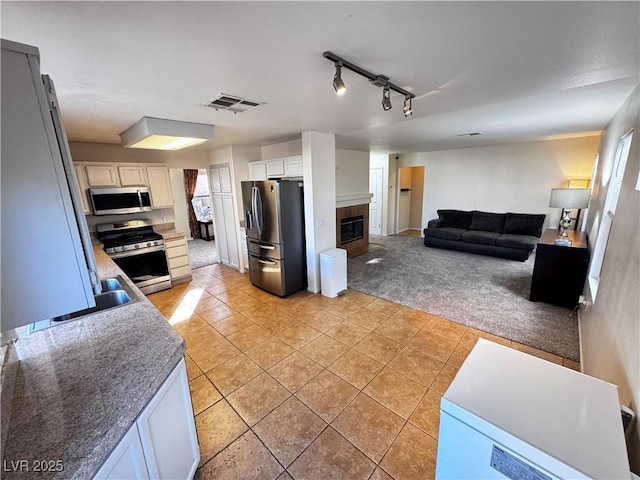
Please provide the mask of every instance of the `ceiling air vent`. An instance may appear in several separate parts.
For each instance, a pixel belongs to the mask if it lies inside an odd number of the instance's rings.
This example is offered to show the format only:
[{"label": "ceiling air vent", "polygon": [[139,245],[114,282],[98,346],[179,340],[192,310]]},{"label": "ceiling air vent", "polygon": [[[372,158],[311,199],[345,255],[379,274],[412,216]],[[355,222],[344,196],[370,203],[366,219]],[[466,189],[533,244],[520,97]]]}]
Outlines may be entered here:
[{"label": "ceiling air vent", "polygon": [[211,101],[205,104],[205,106],[213,108],[217,110],[228,110],[234,113],[241,113],[258,107],[265,104],[262,102],[258,102],[249,100],[234,96],[221,93]]},{"label": "ceiling air vent", "polygon": [[480,132],[472,132],[468,133],[458,134],[455,136],[462,137],[468,137],[484,135],[484,133]]}]

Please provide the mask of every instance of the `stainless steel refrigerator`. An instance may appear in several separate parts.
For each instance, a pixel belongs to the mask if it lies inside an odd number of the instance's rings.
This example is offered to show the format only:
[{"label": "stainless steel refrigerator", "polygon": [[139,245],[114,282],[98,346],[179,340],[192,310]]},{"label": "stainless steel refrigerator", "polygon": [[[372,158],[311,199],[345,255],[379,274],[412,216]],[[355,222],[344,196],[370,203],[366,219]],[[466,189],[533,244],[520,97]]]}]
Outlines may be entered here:
[{"label": "stainless steel refrigerator", "polygon": [[304,222],[303,185],[302,181],[282,180],[268,180],[266,181],[248,181],[242,182],[243,207],[249,260],[249,271],[252,284],[270,293],[283,297],[307,288]]}]

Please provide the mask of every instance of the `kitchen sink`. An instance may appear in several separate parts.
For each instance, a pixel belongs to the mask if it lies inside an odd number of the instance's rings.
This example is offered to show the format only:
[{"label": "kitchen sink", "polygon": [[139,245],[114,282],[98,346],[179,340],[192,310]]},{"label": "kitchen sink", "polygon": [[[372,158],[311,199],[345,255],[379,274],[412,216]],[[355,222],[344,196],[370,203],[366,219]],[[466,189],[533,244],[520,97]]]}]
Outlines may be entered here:
[{"label": "kitchen sink", "polygon": [[94,296],[96,305],[93,307],[34,323],[29,326],[29,332],[35,332],[52,326],[57,325],[92,314],[112,309],[135,302],[137,298],[128,285],[120,275],[112,278],[103,279],[100,281],[102,289],[102,293]]}]

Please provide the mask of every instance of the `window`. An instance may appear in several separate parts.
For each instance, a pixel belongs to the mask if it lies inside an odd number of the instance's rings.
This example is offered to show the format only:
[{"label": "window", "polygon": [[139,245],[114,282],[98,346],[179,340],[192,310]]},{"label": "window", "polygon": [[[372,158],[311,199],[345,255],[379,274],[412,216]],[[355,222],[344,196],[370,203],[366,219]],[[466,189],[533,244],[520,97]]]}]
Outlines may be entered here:
[{"label": "window", "polygon": [[202,221],[208,221],[212,220],[211,209],[211,202],[209,186],[206,170],[200,169],[198,176],[196,186],[192,203],[197,220]]},{"label": "window", "polygon": [[624,173],[630,149],[633,134],[632,130],[620,139],[617,149],[604,207],[603,212],[603,217],[600,224],[589,272],[589,283],[592,299],[595,302],[602,267],[606,251],[607,245],[621,190]]}]

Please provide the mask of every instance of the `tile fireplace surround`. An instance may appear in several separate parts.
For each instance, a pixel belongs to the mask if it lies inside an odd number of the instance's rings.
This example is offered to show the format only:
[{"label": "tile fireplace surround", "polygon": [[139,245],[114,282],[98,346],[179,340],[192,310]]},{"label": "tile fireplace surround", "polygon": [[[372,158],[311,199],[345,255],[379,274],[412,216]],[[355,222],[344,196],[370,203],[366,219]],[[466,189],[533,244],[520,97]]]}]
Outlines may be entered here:
[{"label": "tile fireplace surround", "polygon": [[[341,207],[336,209],[336,247],[347,250],[347,257],[353,257],[361,255],[368,251],[369,237],[368,238],[369,226],[369,204],[363,204],[346,207]],[[360,216],[361,214],[363,217],[363,238],[343,244],[342,244],[340,239],[341,235],[341,220],[347,218]]]}]

